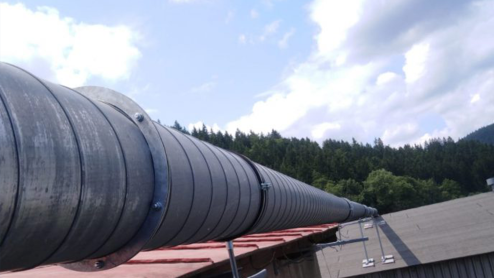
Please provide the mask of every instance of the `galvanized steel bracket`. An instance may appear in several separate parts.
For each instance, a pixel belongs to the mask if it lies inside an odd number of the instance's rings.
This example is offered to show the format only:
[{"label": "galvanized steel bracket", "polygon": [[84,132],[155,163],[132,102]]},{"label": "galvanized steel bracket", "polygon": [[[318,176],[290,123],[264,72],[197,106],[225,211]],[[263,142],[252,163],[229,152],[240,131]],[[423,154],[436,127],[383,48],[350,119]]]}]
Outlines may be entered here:
[{"label": "galvanized steel bracket", "polygon": [[60,265],[71,270],[86,272],[91,272],[111,269],[128,261],[141,251],[158,230],[163,220],[167,207],[169,196],[169,181],[167,157],[157,129],[151,119],[143,109],[131,99],[120,93],[103,87],[88,86],[77,88],[75,90],[92,101],[99,101],[111,106],[135,123],[140,130],[147,142],[152,157],[154,169],[154,192],[147,216],[144,222],[138,231],[130,241],[124,246],[115,252],[106,256],[100,258],[84,260],[79,262],[64,264]]},{"label": "galvanized steel bracket", "polygon": [[260,185],[261,190],[266,191],[270,189],[272,185],[270,184],[272,183],[266,182],[262,183]]}]

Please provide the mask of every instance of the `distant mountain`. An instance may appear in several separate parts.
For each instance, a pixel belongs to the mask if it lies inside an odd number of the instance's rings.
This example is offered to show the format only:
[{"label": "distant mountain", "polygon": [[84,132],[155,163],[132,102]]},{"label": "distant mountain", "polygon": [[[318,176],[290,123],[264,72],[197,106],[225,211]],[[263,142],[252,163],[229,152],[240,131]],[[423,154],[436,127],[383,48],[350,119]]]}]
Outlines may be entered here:
[{"label": "distant mountain", "polygon": [[466,136],[463,140],[472,140],[494,145],[494,123],[490,125],[486,126],[475,131]]}]

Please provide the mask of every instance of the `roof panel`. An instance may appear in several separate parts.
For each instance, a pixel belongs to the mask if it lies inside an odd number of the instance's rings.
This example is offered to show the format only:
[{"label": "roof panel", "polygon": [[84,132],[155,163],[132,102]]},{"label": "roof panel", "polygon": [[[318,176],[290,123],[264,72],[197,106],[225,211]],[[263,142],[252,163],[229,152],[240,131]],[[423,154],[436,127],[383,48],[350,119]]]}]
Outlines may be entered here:
[{"label": "roof panel", "polygon": [[[218,242],[206,242],[159,249],[140,253],[126,264],[110,270],[106,271],[91,273],[70,271],[58,266],[54,266],[42,267],[27,271],[2,274],[2,277],[25,278],[38,277],[42,278],[73,277],[75,278],[84,277],[175,277],[186,276],[201,272],[217,265],[228,263],[229,258],[227,250],[224,243]],[[237,258],[253,255],[264,250],[274,248],[288,244],[312,235],[325,233],[336,228],[337,224],[329,224],[310,227],[292,229],[246,236],[234,240],[234,250]]]},{"label": "roof panel", "polygon": [[[364,235],[370,238],[366,244],[369,256],[376,260],[376,267],[362,268],[362,261],[364,257],[363,243],[355,243],[343,246],[338,252],[330,248],[324,249],[324,257],[319,251],[318,258],[321,268],[329,267],[331,274],[337,277],[347,277],[415,265],[441,261],[487,253],[494,252],[494,193],[490,192],[441,203],[384,215],[386,225],[380,226],[381,237],[386,255],[392,254],[395,258],[395,264],[381,264],[381,254],[375,228],[364,230]],[[357,225],[343,227],[342,233],[345,238],[359,238],[361,234]]]}]

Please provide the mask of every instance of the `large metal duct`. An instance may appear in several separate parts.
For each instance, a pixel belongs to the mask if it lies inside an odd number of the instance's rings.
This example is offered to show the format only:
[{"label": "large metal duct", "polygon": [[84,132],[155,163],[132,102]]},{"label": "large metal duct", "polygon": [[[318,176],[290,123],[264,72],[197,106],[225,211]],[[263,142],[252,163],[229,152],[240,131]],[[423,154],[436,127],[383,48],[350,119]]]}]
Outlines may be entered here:
[{"label": "large metal duct", "polygon": [[66,268],[82,271],[94,271],[108,269],[126,262],[141,250],[212,240],[227,240],[247,234],[336,222],[341,222],[377,215],[377,210],[332,195],[253,162],[243,156],[230,152],[153,122],[139,106],[123,95],[107,89],[96,87],[82,87],[74,90],[42,80],[15,66],[0,63],[0,271],[23,270],[46,264],[63,263]]}]

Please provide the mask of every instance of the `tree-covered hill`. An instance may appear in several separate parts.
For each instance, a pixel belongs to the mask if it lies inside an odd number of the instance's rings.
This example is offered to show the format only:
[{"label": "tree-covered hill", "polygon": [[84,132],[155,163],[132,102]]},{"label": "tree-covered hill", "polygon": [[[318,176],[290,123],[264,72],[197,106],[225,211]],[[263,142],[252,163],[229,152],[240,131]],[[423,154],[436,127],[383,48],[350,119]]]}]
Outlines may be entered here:
[{"label": "tree-covered hill", "polygon": [[[461,140],[457,142],[450,138],[436,139],[431,140],[424,145],[406,145],[397,149],[384,145],[380,139],[376,139],[374,144],[363,144],[356,141],[349,142],[327,139],[321,145],[307,138],[284,138],[274,130],[267,135],[237,131],[234,136],[226,132],[214,132],[203,126],[202,129],[192,129],[191,135],[223,148],[243,154],[257,162],[324,190],[377,208],[382,213],[406,209],[456,198],[488,190],[485,179],[494,176],[494,146],[468,140]],[[176,122],[173,128],[190,133]]]},{"label": "tree-covered hill", "polygon": [[473,132],[466,136],[463,140],[473,140],[485,143],[494,145],[494,123],[490,125],[486,126],[479,129]]}]

